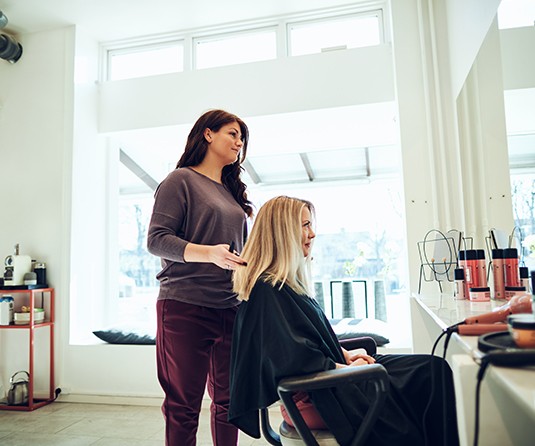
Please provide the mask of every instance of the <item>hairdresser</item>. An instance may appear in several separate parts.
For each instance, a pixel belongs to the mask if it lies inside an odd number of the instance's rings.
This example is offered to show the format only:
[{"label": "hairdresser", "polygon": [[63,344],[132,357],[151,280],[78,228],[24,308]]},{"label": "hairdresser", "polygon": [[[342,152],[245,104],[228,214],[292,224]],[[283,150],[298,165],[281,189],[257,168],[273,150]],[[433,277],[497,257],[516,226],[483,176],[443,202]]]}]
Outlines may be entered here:
[{"label": "hairdresser", "polygon": [[252,214],[252,207],[241,179],[242,163],[246,156],[249,129],[239,117],[222,110],[211,110],[201,116],[190,131],[185,149],[175,169],[165,178],[156,191],[153,211],[148,232],[148,252],[161,257],[162,269],[157,276],[160,286],[157,304],[157,327],[156,346],[158,379],[165,393],[162,409],[166,424],[165,437],[167,446],[195,446],[202,399],[206,387],[211,400],[210,414],[213,444],[217,446],[235,446],[238,441],[238,430],[227,421],[229,401],[229,368],[232,330],[239,301],[232,289],[231,273],[245,263],[237,255],[242,249],[247,229],[246,221]]},{"label": "hairdresser", "polygon": [[[458,438],[452,372],[445,360],[439,357],[428,355],[368,355],[366,351],[347,351],[341,347],[325,315],[315,300],[311,298],[309,269],[314,231],[314,209],[311,203],[300,199],[281,196],[268,201],[260,210],[241,256],[247,263],[247,267],[239,269],[234,273],[234,288],[242,301],[237,314],[234,331],[231,371],[231,401],[229,413],[229,420],[250,436],[260,437],[258,409],[269,406],[279,399],[276,391],[279,380],[283,378],[345,367],[365,367],[372,363],[382,364],[388,372],[391,392],[365,445],[401,445],[458,446]],[[366,412],[373,393],[367,383],[347,384],[342,388],[293,395],[306,423],[313,429],[329,429],[341,446],[348,446]],[[283,416],[290,425],[291,421],[283,409]]]}]

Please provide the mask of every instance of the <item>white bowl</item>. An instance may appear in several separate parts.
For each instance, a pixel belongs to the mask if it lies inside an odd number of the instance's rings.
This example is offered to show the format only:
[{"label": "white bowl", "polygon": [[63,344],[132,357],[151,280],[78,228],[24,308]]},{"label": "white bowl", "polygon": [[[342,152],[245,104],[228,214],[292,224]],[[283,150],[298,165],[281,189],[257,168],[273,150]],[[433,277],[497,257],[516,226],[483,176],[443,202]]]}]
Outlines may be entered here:
[{"label": "white bowl", "polygon": [[[14,312],[14,325],[26,325],[30,323],[30,312]],[[34,309],[34,323],[40,323],[44,322],[45,316],[45,312],[41,309]]]}]

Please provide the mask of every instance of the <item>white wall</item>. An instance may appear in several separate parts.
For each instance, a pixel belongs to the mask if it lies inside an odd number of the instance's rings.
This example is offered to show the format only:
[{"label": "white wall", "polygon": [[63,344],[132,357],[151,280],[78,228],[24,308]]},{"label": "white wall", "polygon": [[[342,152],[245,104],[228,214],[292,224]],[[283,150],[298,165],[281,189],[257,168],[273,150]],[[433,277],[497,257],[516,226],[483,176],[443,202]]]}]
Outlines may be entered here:
[{"label": "white wall", "polygon": [[[513,220],[511,206],[501,71],[499,39],[494,19],[499,1],[470,0],[445,2],[437,0],[402,0],[392,2],[394,54],[402,149],[411,290],[417,291],[421,260],[416,246],[431,228],[445,232],[451,229],[461,230],[466,236],[474,237],[474,247],[484,247],[484,237],[491,227],[511,228]],[[458,96],[477,60],[483,43],[488,40],[486,53],[480,62],[481,69],[477,91],[472,88],[470,94],[471,100],[465,109],[459,109]],[[438,285],[425,282],[422,291],[436,291]],[[470,124],[475,122],[479,125],[470,133]]]},{"label": "white wall", "polygon": [[500,30],[500,40],[503,70],[504,90],[535,88],[535,83],[535,50],[535,26],[529,27]]},{"label": "white wall", "polygon": [[[62,362],[62,347],[66,343],[64,322],[68,317],[66,303],[69,298],[69,261],[71,168],[70,164],[72,143],[73,89],[72,83],[74,52],[73,42],[74,28],[67,28],[54,31],[25,35],[18,38],[24,48],[22,58],[13,66],[0,59],[0,179],[0,189],[2,194],[0,214],[0,257],[11,255],[14,243],[21,243],[21,254],[29,254],[36,260],[46,262],[48,283],[56,288],[58,329],[56,333],[57,356],[56,367]],[[25,358],[18,345],[2,343],[2,358],[17,359]],[[2,359],[3,378],[20,365]],[[0,331],[0,338],[8,334]]]},{"label": "white wall", "polygon": [[446,10],[447,34],[449,51],[451,82],[453,95],[458,96],[470,71],[489,28],[495,16],[501,0],[448,0],[444,2]]},{"label": "white wall", "polygon": [[514,134],[535,133],[535,56],[535,27],[527,27],[501,30],[500,35],[504,90],[505,88],[505,102],[508,132]]},{"label": "white wall", "polygon": [[514,226],[510,180],[503,84],[501,65],[500,36],[496,21],[494,21],[485,38],[476,59],[458,98],[457,105],[459,123],[461,164],[463,185],[463,212],[465,216],[465,233],[474,239],[475,246],[483,248],[490,229],[495,228],[510,233]]}]

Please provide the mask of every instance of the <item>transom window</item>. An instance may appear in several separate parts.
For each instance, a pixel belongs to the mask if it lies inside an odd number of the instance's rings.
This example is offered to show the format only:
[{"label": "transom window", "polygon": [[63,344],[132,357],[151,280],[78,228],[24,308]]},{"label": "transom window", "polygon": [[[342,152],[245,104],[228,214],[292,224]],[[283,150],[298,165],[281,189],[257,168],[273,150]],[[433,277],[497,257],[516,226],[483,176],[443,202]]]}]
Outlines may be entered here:
[{"label": "transom window", "polygon": [[276,59],[277,38],[275,29],[269,29],[260,31],[226,35],[204,38],[199,38],[194,40],[195,57],[195,68],[200,69],[258,61]]},{"label": "transom window", "polygon": [[108,79],[113,81],[154,75],[171,73],[184,71],[184,46],[182,41],[178,42],[176,41],[163,44],[151,45],[146,46],[113,50],[109,51],[108,58]]},{"label": "transom window", "polygon": [[124,42],[107,44],[105,78],[112,81],[140,77],[179,72],[192,69],[202,69],[275,59],[279,57],[304,55],[339,49],[346,49],[378,45],[385,41],[382,9],[366,11],[346,10],[335,15],[312,19],[298,16],[266,19],[260,24],[252,24],[247,28],[242,24],[231,25],[225,32],[199,29],[178,35],[158,37],[156,43],[149,41],[144,45],[140,45],[138,40],[130,46]]},{"label": "transom window", "polygon": [[379,11],[371,15],[358,15],[346,17],[338,17],[326,20],[300,23],[295,23],[288,25],[289,43],[289,55],[294,56],[323,52],[332,50],[353,48],[377,45],[381,43],[381,27],[380,12]]}]

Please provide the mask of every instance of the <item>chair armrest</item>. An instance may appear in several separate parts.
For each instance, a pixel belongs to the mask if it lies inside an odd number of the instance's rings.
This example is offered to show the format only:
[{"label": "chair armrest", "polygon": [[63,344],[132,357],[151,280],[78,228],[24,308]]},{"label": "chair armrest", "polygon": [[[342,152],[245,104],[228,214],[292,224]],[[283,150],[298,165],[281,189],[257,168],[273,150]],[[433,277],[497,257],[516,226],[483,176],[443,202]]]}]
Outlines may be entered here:
[{"label": "chair armrest", "polygon": [[359,381],[376,380],[384,386],[388,388],[388,375],[385,368],[379,364],[369,364],[360,366],[352,366],[309,374],[296,377],[285,378],[280,381],[278,387],[278,392],[289,392],[306,391],[337,387],[341,385]]},{"label": "chair armrest", "polygon": [[341,346],[347,350],[351,350],[359,348],[364,348],[370,356],[371,355],[376,354],[377,350],[377,344],[375,340],[371,337],[365,336],[360,337],[352,338],[341,340],[339,341]]},{"label": "chair armrest", "polygon": [[305,444],[314,446],[318,444],[305,422],[293,399],[293,393],[300,391],[307,391],[339,387],[352,383],[370,381],[374,384],[376,394],[353,440],[352,445],[360,445],[367,439],[383,405],[389,390],[389,381],[386,369],[381,364],[370,364],[361,366],[352,366],[295,377],[286,378],[280,381],[277,389],[280,396],[294,425]]}]

